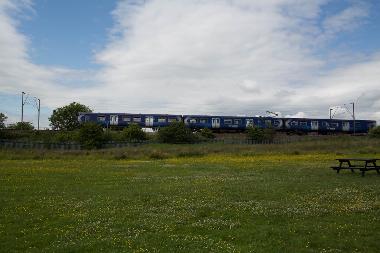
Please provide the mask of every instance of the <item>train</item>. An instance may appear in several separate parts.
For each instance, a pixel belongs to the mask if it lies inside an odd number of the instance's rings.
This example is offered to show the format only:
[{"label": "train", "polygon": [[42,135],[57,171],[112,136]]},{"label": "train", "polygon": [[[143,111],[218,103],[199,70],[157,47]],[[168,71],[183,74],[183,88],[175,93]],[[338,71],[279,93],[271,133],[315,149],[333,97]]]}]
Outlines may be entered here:
[{"label": "train", "polygon": [[106,128],[112,127],[119,128],[127,127],[131,124],[136,124],[143,128],[150,128],[155,130],[167,126],[173,122],[182,122],[191,129],[196,130],[207,128],[216,131],[244,131],[251,126],[255,126],[259,128],[272,128],[276,130],[289,133],[293,132],[300,133],[320,133],[324,134],[333,133],[368,133],[370,129],[376,126],[376,121],[372,120],[356,120],[334,119],[297,118],[258,117],[238,116],[221,116],[199,115],[185,115],[163,114],[144,114],[122,113],[98,113],[80,112],[78,118],[79,123],[90,122],[94,122]]}]

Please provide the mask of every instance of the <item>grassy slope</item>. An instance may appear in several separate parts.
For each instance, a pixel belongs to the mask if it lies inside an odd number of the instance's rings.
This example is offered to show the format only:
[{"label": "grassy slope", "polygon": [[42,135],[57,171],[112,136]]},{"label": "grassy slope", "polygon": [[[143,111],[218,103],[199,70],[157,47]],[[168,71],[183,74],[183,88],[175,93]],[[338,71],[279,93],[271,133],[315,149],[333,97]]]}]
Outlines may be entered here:
[{"label": "grassy slope", "polygon": [[0,251],[56,251],[61,252],[74,251],[89,252],[93,251],[182,252],[353,252],[377,252],[380,247],[379,237],[380,233],[380,177],[371,171],[364,179],[357,173],[344,172],[338,175],[328,168],[337,156],[375,156],[380,150],[379,142],[358,140],[338,139],[333,141],[310,142],[287,145],[241,146],[209,145],[181,146],[156,145],[107,151],[79,152],[1,151],[0,158]]}]

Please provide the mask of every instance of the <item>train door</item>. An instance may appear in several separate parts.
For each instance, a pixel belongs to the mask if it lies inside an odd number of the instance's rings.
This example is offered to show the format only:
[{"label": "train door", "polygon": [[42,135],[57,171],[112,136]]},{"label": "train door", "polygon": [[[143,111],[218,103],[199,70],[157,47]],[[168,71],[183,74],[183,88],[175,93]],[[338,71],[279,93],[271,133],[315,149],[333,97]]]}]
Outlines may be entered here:
[{"label": "train door", "polygon": [[118,115],[110,115],[110,125],[118,125]]},{"label": "train door", "polygon": [[349,131],[350,130],[350,126],[349,122],[343,122],[342,126],[342,130],[345,131]]},{"label": "train door", "polygon": [[212,128],[220,128],[220,118],[212,118]]},{"label": "train door", "polygon": [[246,119],[246,128],[251,127],[255,124],[254,123],[253,119]]},{"label": "train door", "polygon": [[318,131],[319,127],[318,121],[311,121],[311,130],[314,131]]},{"label": "train door", "polygon": [[146,127],[153,127],[153,124],[154,120],[153,116],[146,116],[145,119],[145,123]]}]

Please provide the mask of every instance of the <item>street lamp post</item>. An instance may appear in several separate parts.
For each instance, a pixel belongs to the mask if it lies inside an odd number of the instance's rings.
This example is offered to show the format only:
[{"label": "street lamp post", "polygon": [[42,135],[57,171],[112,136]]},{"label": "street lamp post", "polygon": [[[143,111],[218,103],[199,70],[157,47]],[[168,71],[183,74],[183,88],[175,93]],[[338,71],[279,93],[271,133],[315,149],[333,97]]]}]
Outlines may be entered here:
[{"label": "street lamp post", "polygon": [[334,109],[330,108],[329,111],[330,119],[332,119],[332,110]]}]

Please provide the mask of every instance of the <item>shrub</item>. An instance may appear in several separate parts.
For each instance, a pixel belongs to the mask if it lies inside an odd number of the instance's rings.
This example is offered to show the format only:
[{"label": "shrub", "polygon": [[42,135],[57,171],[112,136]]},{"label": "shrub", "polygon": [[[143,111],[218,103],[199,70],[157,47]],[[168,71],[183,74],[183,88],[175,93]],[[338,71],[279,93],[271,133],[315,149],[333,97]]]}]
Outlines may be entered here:
[{"label": "shrub", "polygon": [[191,129],[187,128],[185,124],[182,122],[174,122],[169,125],[169,126],[162,128],[160,128],[157,134],[158,141],[165,143],[192,143],[196,141],[196,138],[192,132]]},{"label": "shrub", "polygon": [[18,122],[15,124],[13,124],[9,126],[10,129],[19,130],[25,130],[30,131],[34,129],[34,127],[31,122]]},{"label": "shrub", "polygon": [[124,128],[122,135],[123,135],[123,139],[129,141],[141,141],[146,139],[146,135],[139,125],[135,124],[131,124],[126,128]]},{"label": "shrub", "polygon": [[64,143],[73,142],[77,140],[78,138],[78,132],[76,131],[54,131],[54,134],[52,138],[51,138],[53,142]]},{"label": "shrub", "polygon": [[204,129],[201,129],[200,134],[203,138],[209,139],[213,139],[215,138],[215,134],[213,133],[211,129],[206,128],[202,128]]},{"label": "shrub", "polygon": [[264,131],[264,140],[273,141],[273,140],[276,135],[276,130],[273,128],[265,128]]},{"label": "shrub", "polygon": [[379,126],[372,128],[369,132],[369,136],[373,138],[380,138],[380,126]]},{"label": "shrub", "polygon": [[276,133],[274,129],[272,128],[260,128],[255,126],[251,126],[247,129],[246,134],[247,132],[247,137],[249,140],[261,142],[264,141],[273,141],[274,138]]},{"label": "shrub", "polygon": [[100,148],[102,145],[104,141],[104,135],[103,130],[101,126],[95,123],[89,122],[82,124],[78,134],[78,138],[79,142],[84,148],[89,149]]},{"label": "shrub", "polygon": [[255,126],[250,126],[246,131],[247,134],[247,138],[250,140],[259,141],[263,141],[264,139],[264,130]]},{"label": "shrub", "polygon": [[116,142],[123,141],[123,139],[122,132],[120,131],[115,131],[108,129],[104,132],[104,140],[107,142],[114,141]]}]

